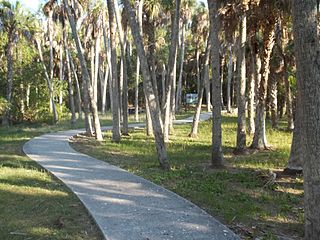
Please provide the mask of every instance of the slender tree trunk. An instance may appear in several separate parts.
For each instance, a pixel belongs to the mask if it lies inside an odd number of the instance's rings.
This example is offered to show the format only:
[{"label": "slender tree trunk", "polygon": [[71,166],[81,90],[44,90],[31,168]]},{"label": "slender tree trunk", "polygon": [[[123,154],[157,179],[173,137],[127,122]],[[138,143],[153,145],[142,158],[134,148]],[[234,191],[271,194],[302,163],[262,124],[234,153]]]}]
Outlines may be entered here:
[{"label": "slender tree trunk", "polygon": [[221,74],[221,91],[220,95],[221,99],[221,105],[222,109],[225,109],[224,103],[223,92],[223,85],[225,76],[224,71],[226,61],[225,56],[225,51],[222,51],[221,62],[221,72],[220,70]]},{"label": "slender tree trunk", "polygon": [[172,35],[171,38],[171,43],[169,52],[168,67],[167,75],[166,98],[165,108],[164,127],[164,135],[165,141],[169,141],[169,134],[171,117],[172,107],[171,103],[172,101],[172,96],[176,93],[172,94],[173,89],[172,89],[175,74],[174,75],[175,69],[177,51],[178,39],[179,28],[180,10],[181,0],[177,0],[175,4],[175,12],[171,28]]},{"label": "slender tree trunk", "polygon": [[49,94],[50,99],[53,112],[53,117],[54,123],[57,123],[58,121],[58,116],[54,100],[53,95],[53,87],[46,67],[44,61],[42,53],[41,45],[40,40],[37,39],[36,42],[40,59],[40,60],[42,63],[42,64],[44,71],[47,82]]},{"label": "slender tree trunk", "polygon": [[[139,122],[139,91],[140,73],[140,61],[139,56],[137,56],[136,75],[135,95],[135,121],[138,122]],[[140,29],[141,33],[140,31],[141,36],[143,33],[142,20],[143,8],[144,0],[138,0],[138,7],[137,12],[138,18],[138,22]]]},{"label": "slender tree trunk", "polygon": [[238,82],[237,87],[237,105],[238,109],[237,130],[237,135],[236,152],[243,153],[246,147],[246,40],[247,36],[246,32],[247,26],[246,13],[242,17],[240,24],[240,29],[239,50],[239,55],[238,59],[239,63]]},{"label": "slender tree trunk", "polygon": [[60,61],[59,72],[60,70],[59,77],[60,85],[59,98],[59,102],[60,112],[62,115],[63,107],[62,109],[63,101],[63,89],[62,89],[64,77],[63,56],[63,44],[61,40],[59,52],[60,54],[59,59],[60,57]]},{"label": "slender tree trunk", "polygon": [[166,94],[165,95],[166,87],[166,74],[167,76],[166,66],[167,65],[163,64],[162,77],[161,75],[162,79],[162,93],[161,106],[163,110],[165,108]]},{"label": "slender tree trunk", "polygon": [[90,104],[93,116],[95,132],[95,136],[96,140],[100,141],[103,140],[99,117],[98,114],[97,103],[95,102],[92,87],[90,82],[90,78],[89,74],[84,55],[83,54],[80,40],[78,36],[75,22],[70,9],[68,5],[68,1],[64,0],[64,5],[67,11],[68,16],[72,32],[72,35],[76,45],[77,50],[77,54],[81,65],[81,68],[84,85],[84,89],[87,89],[84,93],[84,97],[86,112],[89,112],[88,106],[89,105],[85,104],[90,102]]},{"label": "slender tree trunk", "polygon": [[255,57],[254,59],[255,53],[254,54],[253,49],[251,46],[250,57],[250,61],[249,59],[250,65],[249,81],[248,96],[248,116],[249,122],[248,127],[248,131],[250,135],[254,134],[255,129],[254,120],[254,114],[255,110],[254,106],[255,100]]},{"label": "slender tree trunk", "polygon": [[255,149],[266,149],[267,147],[266,131],[265,126],[265,111],[266,101],[267,89],[270,67],[270,58],[272,50],[274,45],[275,27],[275,22],[269,22],[264,31],[264,45],[261,58],[262,62],[261,69],[261,78],[259,88],[258,99],[258,103],[256,108],[255,131],[253,141],[251,147]]},{"label": "slender tree trunk", "polygon": [[298,88],[300,91],[302,111],[301,129],[303,148],[303,153],[304,195],[305,239],[319,239],[320,233],[320,168],[319,153],[320,155],[320,113],[319,109],[320,103],[320,62],[319,47],[318,14],[318,1],[314,0],[307,0],[303,1],[297,0],[293,0],[293,23],[294,43],[297,67],[297,72]]},{"label": "slender tree trunk", "polygon": [[271,120],[272,128],[277,128],[278,126],[278,103],[277,99],[278,93],[278,77],[274,67],[271,67],[271,74],[268,87],[270,92],[269,91],[270,97],[270,104]]},{"label": "slender tree trunk", "polygon": [[[7,84],[6,99],[9,104],[10,104],[12,100],[12,96],[13,78],[13,61],[14,45],[12,37],[10,35],[12,34],[8,34],[9,36],[9,40],[7,46],[6,52],[7,64]],[[10,117],[10,110],[7,110],[5,114],[3,115],[2,124],[2,125],[7,126],[9,125]]]},{"label": "slender tree trunk", "polygon": [[230,113],[231,113],[231,97],[232,99],[231,92],[231,88],[233,73],[233,60],[232,45],[230,45],[229,48],[229,56],[228,69],[227,86],[227,112]]},{"label": "slender tree trunk", "polygon": [[126,57],[127,41],[127,30],[123,31],[120,18],[120,13],[118,8],[118,4],[117,0],[114,1],[115,7],[116,19],[118,30],[120,42],[121,49],[121,58],[120,62],[121,62],[120,82],[122,82],[123,89],[122,90],[122,103],[123,119],[122,134],[125,135],[129,135],[128,122],[128,86],[127,61]]},{"label": "slender tree trunk", "polygon": [[[48,26],[49,44],[50,57],[49,68],[49,76],[52,87],[53,90],[53,82],[54,72],[53,57],[54,59],[53,52],[53,18],[52,20],[53,15],[53,11],[50,11],[48,17]],[[50,112],[54,111],[53,101],[50,101]]]},{"label": "slender tree trunk", "polygon": [[292,174],[297,174],[297,173],[301,174],[303,169],[303,158],[304,158],[302,150],[303,143],[302,140],[302,134],[301,129],[302,111],[303,105],[302,107],[300,101],[299,92],[297,95],[296,108],[296,112],[294,125],[295,125],[293,132],[293,136],[292,141],[290,154],[287,167],[284,170],[285,173]]},{"label": "slender tree trunk", "polygon": [[100,43],[101,45],[100,38],[100,33],[98,29],[98,35],[95,41],[95,53],[94,70],[94,74],[93,83],[94,99],[97,104],[98,101],[98,78],[100,62],[99,63],[100,57]]},{"label": "slender tree trunk", "polygon": [[71,55],[68,49],[66,49],[68,56],[70,64],[72,70],[76,85],[77,92],[77,96],[78,112],[78,119],[82,120],[82,103],[81,94],[81,90],[80,86],[77,72]]},{"label": "slender tree trunk", "polygon": [[152,82],[152,79],[148,64],[148,60],[147,59],[142,41],[142,38],[139,25],[136,20],[135,12],[133,10],[129,0],[124,0],[123,2],[128,14],[129,21],[131,29],[132,34],[137,48],[139,58],[141,61],[141,66],[143,78],[144,88],[147,99],[150,109],[151,116],[154,136],[155,136],[155,141],[157,150],[158,158],[160,164],[164,169],[169,170],[170,168],[168,161],[166,146],[164,142],[163,129],[161,118],[161,114],[160,107],[156,99]]},{"label": "slender tree trunk", "polygon": [[112,139],[115,142],[120,142],[121,138],[120,127],[120,117],[119,90],[119,86],[117,68],[117,64],[116,41],[116,25],[114,20],[115,16],[114,9],[114,2],[113,0],[109,0],[107,3],[108,7],[109,21],[110,39],[111,59],[112,80],[113,96],[112,94],[113,102],[112,116],[113,118]]},{"label": "slender tree trunk", "polygon": [[220,4],[220,0],[215,1],[209,1],[208,4],[209,8],[210,26],[211,37],[212,49],[212,72],[213,78],[212,91],[213,99],[212,97],[213,111],[212,140],[212,166],[219,167],[223,165],[222,139],[222,130],[221,125],[222,121],[221,108],[221,90],[220,67],[220,43],[219,37],[220,25],[220,20],[218,11]]},{"label": "slender tree trunk", "polygon": [[206,78],[209,78],[209,73],[210,53],[212,46],[211,48],[210,35],[207,41],[207,45],[205,55],[205,61],[202,72],[203,72],[202,77],[201,85],[198,102],[197,104],[195,113],[193,119],[192,127],[189,136],[190,137],[194,138],[197,137],[198,132],[198,128],[200,117],[202,103],[203,97],[204,87]]},{"label": "slender tree trunk", "polygon": [[63,37],[66,60],[67,76],[68,83],[69,97],[69,102],[71,113],[71,124],[75,124],[76,122],[75,105],[74,100],[74,96],[72,80],[72,75],[71,71],[69,54],[68,50],[67,41],[67,37],[65,27],[63,30]]},{"label": "slender tree trunk", "polygon": [[197,94],[199,94],[200,90],[201,75],[200,68],[200,51],[198,43],[196,43],[196,54],[195,52],[196,58],[196,69],[197,85]]},{"label": "slender tree trunk", "polygon": [[185,46],[185,24],[184,22],[182,26],[181,39],[181,54],[180,71],[179,76],[178,85],[176,93],[176,98],[175,111],[178,112],[180,111],[181,102],[182,94],[182,87],[183,69],[184,64]]}]

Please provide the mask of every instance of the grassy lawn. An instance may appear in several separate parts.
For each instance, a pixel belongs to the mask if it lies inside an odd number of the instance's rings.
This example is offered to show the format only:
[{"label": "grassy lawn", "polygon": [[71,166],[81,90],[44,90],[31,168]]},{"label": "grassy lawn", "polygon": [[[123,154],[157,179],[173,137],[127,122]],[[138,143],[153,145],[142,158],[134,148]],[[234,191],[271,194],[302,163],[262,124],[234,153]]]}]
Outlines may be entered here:
[{"label": "grassy lawn", "polygon": [[[23,144],[31,138],[47,132],[83,127],[85,123],[81,122],[74,126],[71,126],[68,121],[63,121],[54,126],[45,124],[22,124],[6,128],[0,126],[0,240],[31,239],[88,239],[92,240],[103,239],[93,221],[89,216],[86,210],[75,195],[74,195],[58,180],[45,171],[23,153],[22,148]],[[108,117],[102,119],[102,124],[111,124]]]},{"label": "grassy lawn", "polygon": [[269,170],[278,173],[286,166],[291,142],[291,133],[285,132],[285,122],[281,123],[279,130],[272,130],[268,127],[267,135],[269,143],[272,147],[269,151],[254,152],[249,155],[241,156],[235,156],[232,152],[235,145],[236,135],[236,118],[232,116],[223,116],[223,140],[226,168],[217,170],[210,168],[211,122],[209,121],[200,124],[198,139],[191,139],[187,137],[190,130],[190,125],[176,126],[168,147],[170,161],[172,169],[170,172],[165,172],[160,169],[157,161],[153,139],[146,136],[144,130],[136,130],[127,137],[123,137],[120,144],[111,143],[111,132],[105,132],[105,141],[99,143],[89,138],[82,137],[76,138],[73,147],[80,151],[121,167],[163,186],[185,197],[198,205],[227,225],[246,239],[254,239],[259,236],[263,239],[277,239],[277,236],[289,236],[293,239],[301,239],[303,235],[303,212],[302,207],[303,185],[301,176],[291,177],[280,175],[273,183],[269,177]]}]

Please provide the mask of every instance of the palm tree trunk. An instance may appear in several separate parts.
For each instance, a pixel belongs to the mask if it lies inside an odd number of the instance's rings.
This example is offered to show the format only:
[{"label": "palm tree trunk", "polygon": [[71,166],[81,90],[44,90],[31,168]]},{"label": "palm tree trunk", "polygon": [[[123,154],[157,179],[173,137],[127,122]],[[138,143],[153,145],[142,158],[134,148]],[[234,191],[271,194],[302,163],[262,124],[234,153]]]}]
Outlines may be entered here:
[{"label": "palm tree trunk", "polygon": [[[75,22],[70,9],[68,5],[68,1],[64,0],[64,5],[67,11],[68,16],[72,32],[72,35],[76,45],[77,50],[77,54],[81,65],[81,68],[84,85],[84,89],[87,89],[84,93],[85,108],[89,107],[86,103],[90,102],[90,104],[93,116],[95,132],[95,136],[96,140],[101,141],[103,140],[98,113],[97,105],[94,99],[94,97],[92,87],[90,82],[90,78],[89,74],[84,55],[83,54],[80,40],[78,36]],[[87,112],[89,112],[87,108]]]},{"label": "palm tree trunk", "polygon": [[141,68],[143,76],[144,89],[150,109],[151,116],[153,129],[158,157],[159,162],[162,168],[169,170],[170,168],[168,161],[166,146],[164,142],[163,129],[161,118],[161,113],[159,104],[155,97],[154,88],[153,89],[152,79],[148,64],[148,61],[145,53],[141,35],[140,28],[136,20],[135,12],[133,10],[129,0],[124,0],[124,6],[127,11],[130,25],[132,34],[137,48],[139,58],[141,61]]},{"label": "palm tree trunk", "polygon": [[255,129],[254,122],[254,114],[255,110],[254,106],[255,100],[255,58],[255,54],[251,45],[250,43],[250,61],[249,59],[250,67],[249,79],[248,98],[248,117],[249,121],[248,126],[248,131],[250,135],[254,134]]},{"label": "palm tree trunk", "polygon": [[194,138],[197,137],[198,132],[198,128],[201,110],[202,102],[203,99],[204,85],[206,79],[209,78],[209,72],[210,54],[211,48],[212,48],[210,40],[210,35],[209,38],[207,40],[207,45],[205,55],[205,62],[203,68],[202,80],[201,82],[199,96],[198,101],[193,119],[192,127],[189,136],[190,137]]},{"label": "palm tree trunk", "polygon": [[59,103],[60,111],[62,114],[63,108],[62,109],[63,102],[63,89],[62,89],[64,77],[63,60],[63,52],[64,46],[63,48],[63,43],[61,40],[59,52],[60,53],[59,60],[60,58],[59,75],[60,86],[59,97]]},{"label": "palm tree trunk", "polygon": [[181,54],[180,71],[179,76],[178,85],[176,93],[176,98],[175,111],[178,112],[180,111],[181,102],[182,94],[182,87],[183,69],[184,64],[185,48],[185,24],[184,22],[182,26],[181,39]]},{"label": "palm tree trunk", "polygon": [[209,8],[210,26],[211,37],[212,49],[212,73],[213,77],[212,92],[213,115],[212,136],[212,166],[219,167],[223,165],[222,139],[222,130],[221,125],[222,121],[221,110],[221,90],[220,67],[220,42],[219,38],[220,24],[220,20],[218,11],[220,3],[220,0],[215,1],[209,1],[208,4]]},{"label": "palm tree trunk", "polygon": [[246,53],[246,40],[247,36],[246,32],[247,30],[247,26],[246,13],[242,17],[240,24],[240,29],[239,50],[239,55],[238,59],[239,63],[238,82],[237,87],[237,105],[238,109],[237,128],[237,135],[236,152],[241,153],[245,151],[246,145]]},{"label": "palm tree trunk", "polygon": [[74,99],[74,94],[73,90],[72,77],[70,63],[69,55],[68,50],[67,41],[67,37],[65,27],[63,30],[63,36],[64,46],[66,58],[67,76],[68,83],[69,97],[69,102],[71,113],[71,124],[75,124],[76,122],[75,106]]},{"label": "palm tree trunk", "polygon": [[175,69],[177,51],[178,39],[179,28],[180,10],[181,0],[177,0],[175,4],[175,12],[171,28],[172,35],[170,48],[169,52],[168,67],[167,75],[166,98],[165,108],[164,127],[164,135],[165,141],[168,141],[169,139],[170,121],[172,120],[171,116],[172,108],[171,101],[172,103],[172,97],[175,93],[174,91],[172,95],[172,91],[173,81],[175,81],[174,75]]},{"label": "palm tree trunk", "polygon": [[233,73],[233,60],[232,45],[230,45],[229,48],[229,56],[228,69],[227,86],[227,112],[230,113],[231,113],[231,97],[232,99],[231,92],[231,88]]},{"label": "palm tree trunk", "polygon": [[274,45],[275,27],[275,22],[269,22],[264,31],[264,45],[262,53],[261,62],[262,60],[261,69],[261,78],[259,88],[258,99],[258,103],[256,108],[255,131],[253,140],[251,148],[258,149],[266,149],[267,147],[266,131],[265,126],[265,111],[266,101],[267,89],[270,67],[270,58],[272,50]]},{"label": "palm tree trunk", "polygon": [[78,119],[82,120],[82,106],[81,91],[78,76],[77,71],[76,71],[74,63],[68,48],[66,48],[66,49],[68,56],[70,64],[72,70],[76,85],[77,92],[77,96],[78,112]]},{"label": "palm tree trunk", "polygon": [[300,91],[302,111],[301,126],[303,154],[302,154],[304,163],[303,167],[304,183],[304,212],[305,224],[304,239],[319,239],[320,233],[320,211],[319,207],[320,203],[320,163],[319,159],[320,147],[320,113],[319,109],[320,103],[320,74],[319,47],[318,14],[318,0],[308,0],[304,1],[298,0],[293,0],[293,22],[294,44],[297,68],[297,78],[298,88]]},{"label": "palm tree trunk", "polygon": [[109,19],[110,40],[111,60],[111,65],[112,77],[111,75],[112,83],[113,94],[112,96],[113,100],[112,115],[113,120],[112,137],[112,141],[116,142],[120,142],[121,138],[120,127],[120,118],[119,87],[117,68],[117,64],[116,41],[116,25],[114,20],[115,16],[114,11],[114,2],[115,1],[111,0],[107,2]]},{"label": "palm tree trunk", "polygon": [[[7,46],[6,52],[7,64],[7,86],[6,99],[9,104],[11,103],[12,96],[13,78],[13,68],[14,64],[13,63],[13,59],[14,45],[12,37],[10,35],[12,34],[8,34],[9,36],[9,40]],[[2,125],[6,126],[9,125],[10,117],[10,110],[7,110],[5,114],[3,115],[2,124]]]},{"label": "palm tree trunk", "polygon": [[57,123],[58,121],[58,116],[54,100],[53,95],[53,89],[52,85],[51,80],[46,67],[44,61],[42,53],[41,45],[40,40],[37,39],[36,42],[40,59],[40,60],[42,63],[42,64],[44,71],[47,82],[49,94],[51,104],[53,112],[53,117],[54,123]]}]

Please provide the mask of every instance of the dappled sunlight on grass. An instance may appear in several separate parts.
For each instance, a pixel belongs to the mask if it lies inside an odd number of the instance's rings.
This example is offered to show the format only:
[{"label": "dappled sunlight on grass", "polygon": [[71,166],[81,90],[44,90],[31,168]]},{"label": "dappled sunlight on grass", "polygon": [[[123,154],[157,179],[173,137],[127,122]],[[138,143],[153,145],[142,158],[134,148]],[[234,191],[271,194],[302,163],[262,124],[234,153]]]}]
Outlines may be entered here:
[{"label": "dappled sunlight on grass", "polygon": [[[248,236],[237,226],[242,225],[253,231],[252,236],[259,237],[263,236],[270,240],[276,235],[293,235],[295,240],[301,238],[303,234],[302,229],[303,216],[302,205],[302,180],[299,176],[295,179],[278,179],[273,183],[269,184],[266,174],[269,170],[278,170],[285,167],[288,160],[292,134],[284,130],[286,122],[280,122],[278,130],[272,130],[268,124],[267,138],[271,148],[267,151],[255,152],[249,155],[233,155],[236,139],[236,116],[223,116],[223,149],[225,157],[226,169],[211,169],[211,131],[212,125],[210,120],[200,124],[198,137],[194,139],[188,137],[191,125],[183,125],[175,126],[168,144],[168,154],[172,170],[168,172],[161,170],[158,162],[153,138],[146,136],[144,130],[131,131],[129,136],[123,138],[120,144],[111,143],[111,132],[105,132],[105,141],[99,143],[90,138],[83,137],[74,139],[73,146],[80,151],[126,169],[131,172],[144,177],[173,191],[197,204],[239,233]],[[248,147],[252,140],[252,136],[248,136],[247,141]]]}]

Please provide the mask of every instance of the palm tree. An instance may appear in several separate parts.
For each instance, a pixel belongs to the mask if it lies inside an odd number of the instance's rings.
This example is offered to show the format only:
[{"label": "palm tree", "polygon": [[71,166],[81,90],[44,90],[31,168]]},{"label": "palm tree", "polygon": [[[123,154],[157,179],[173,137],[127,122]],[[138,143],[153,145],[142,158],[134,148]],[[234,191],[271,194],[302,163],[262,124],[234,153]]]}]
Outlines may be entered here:
[{"label": "palm tree", "polygon": [[320,76],[319,53],[320,46],[319,41],[319,32],[318,28],[319,24],[318,11],[318,0],[293,0],[293,22],[294,44],[296,58],[298,87],[300,91],[301,117],[301,131],[303,147],[303,153],[302,153],[304,164],[303,168],[304,182],[304,208],[305,228],[304,239],[318,239],[320,235],[320,211],[319,207],[320,201],[320,176],[319,172],[320,166],[319,156],[320,150],[320,113],[319,109],[320,101]]},{"label": "palm tree", "polygon": [[152,79],[148,62],[144,48],[141,34],[139,24],[137,23],[136,16],[129,1],[130,0],[124,0],[123,2],[127,12],[132,34],[137,48],[139,58],[141,62],[141,68],[143,76],[143,81],[145,94],[150,108],[151,117],[157,152],[159,162],[162,168],[169,170],[170,168],[168,161],[166,146],[164,142],[163,129],[160,110],[159,101],[156,100],[153,86]]},{"label": "palm tree", "polygon": [[[98,113],[97,104],[94,99],[94,96],[92,88],[90,81],[90,78],[87,66],[84,55],[83,55],[81,43],[78,35],[74,18],[72,14],[67,0],[64,0],[64,6],[67,12],[68,17],[70,25],[72,31],[72,35],[76,45],[77,50],[77,54],[81,65],[81,68],[84,85],[84,90],[85,88],[88,94],[84,93],[84,95],[85,103],[90,101],[90,104],[92,111],[94,122],[95,134],[95,138],[99,141],[103,140]],[[88,111],[88,109],[85,110]]]},{"label": "palm tree", "polygon": [[111,67],[112,73],[111,77],[112,79],[113,97],[112,95],[113,101],[113,106],[112,113],[113,121],[112,136],[112,140],[115,142],[120,142],[121,138],[120,129],[120,110],[119,99],[120,101],[119,94],[119,85],[118,81],[117,64],[116,41],[116,29],[114,7],[114,1],[112,0],[108,0],[110,1],[107,1],[109,20],[110,39],[111,59]]},{"label": "palm tree", "polygon": [[210,26],[212,50],[212,73],[213,77],[212,92],[213,97],[212,98],[213,109],[212,113],[213,115],[212,138],[212,166],[219,167],[223,165],[222,139],[222,131],[221,124],[222,120],[221,111],[221,91],[220,68],[220,42],[219,38],[220,24],[220,18],[219,14],[220,0],[210,1],[208,2],[210,22]]}]

